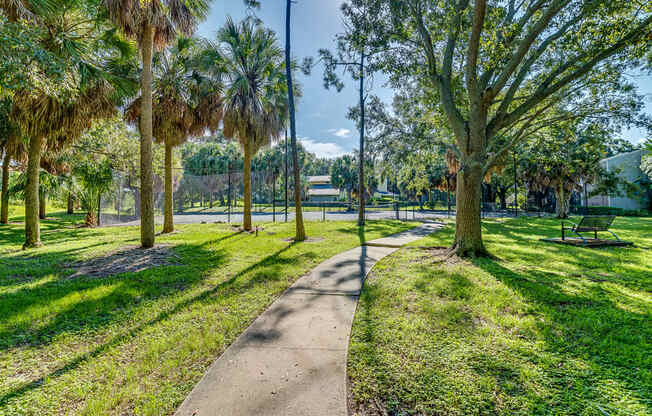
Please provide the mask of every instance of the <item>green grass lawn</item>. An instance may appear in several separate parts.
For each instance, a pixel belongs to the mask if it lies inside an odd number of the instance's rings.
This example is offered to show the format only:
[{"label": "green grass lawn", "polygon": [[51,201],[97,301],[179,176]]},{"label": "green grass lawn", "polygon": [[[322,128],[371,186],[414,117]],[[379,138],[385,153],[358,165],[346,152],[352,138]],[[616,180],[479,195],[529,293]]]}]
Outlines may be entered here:
[{"label": "green grass lawn", "polygon": [[[171,245],[176,264],[103,278],[75,277],[61,264],[101,257],[121,247],[139,244],[139,230],[135,227],[88,229],[71,227],[72,221],[82,221],[83,214],[71,218],[62,214],[48,214],[54,219],[43,222],[42,249],[22,252],[23,230],[20,225],[0,226],[0,415],[43,415],[66,414],[93,415],[170,415],[201,377],[209,364],[267,307],[296,279],[327,258],[360,244],[361,240],[380,237],[407,229],[414,225],[389,221],[371,222],[362,235],[352,222],[306,223],[308,235],[324,237],[320,242],[292,244],[282,240],[293,235],[294,223],[269,225],[258,236],[235,232],[230,226],[217,224],[179,226],[179,233],[160,238],[156,242]],[[20,215],[20,209],[13,209],[13,215]]]},{"label": "green grass lawn", "polygon": [[[550,219],[488,220],[483,225],[487,248],[499,258],[469,262],[443,262],[433,252],[420,249],[402,250],[380,262],[366,283],[354,323],[348,366],[354,409],[365,415],[652,415],[652,219],[617,218],[613,229],[621,238],[635,242],[636,248],[585,249],[540,242],[539,237],[559,237],[559,221]],[[422,246],[450,245],[454,227],[448,228],[416,243]]]}]

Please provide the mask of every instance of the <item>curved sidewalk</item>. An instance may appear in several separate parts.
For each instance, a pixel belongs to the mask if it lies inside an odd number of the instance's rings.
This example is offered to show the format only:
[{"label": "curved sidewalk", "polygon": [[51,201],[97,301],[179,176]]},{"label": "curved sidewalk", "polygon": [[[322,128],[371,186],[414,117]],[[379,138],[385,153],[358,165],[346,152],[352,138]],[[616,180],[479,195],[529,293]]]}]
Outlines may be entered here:
[{"label": "curved sidewalk", "polygon": [[322,263],[307,275],[302,277],[253,322],[213,364],[175,413],[180,416],[309,416],[347,416],[347,404],[346,373],[347,351],[351,329],[358,298],[367,274],[377,261],[397,250],[401,246],[425,236],[441,228],[441,224],[426,223],[411,230],[370,242],[366,245],[341,253]]}]

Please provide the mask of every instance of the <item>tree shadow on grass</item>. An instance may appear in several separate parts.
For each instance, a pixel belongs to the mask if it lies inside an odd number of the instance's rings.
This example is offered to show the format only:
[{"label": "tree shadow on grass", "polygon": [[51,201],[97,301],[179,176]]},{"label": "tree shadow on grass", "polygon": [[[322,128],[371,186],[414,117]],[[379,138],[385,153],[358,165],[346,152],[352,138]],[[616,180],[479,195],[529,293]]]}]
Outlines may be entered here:
[{"label": "tree shadow on grass", "polygon": [[[421,364],[415,359],[414,375],[400,374],[399,380],[373,379],[371,387],[392,393],[394,385],[402,386],[402,376],[418,379],[416,390],[410,391],[408,403],[400,395],[377,398],[388,405],[389,414],[402,414],[400,409],[416,412],[415,403],[433,411],[432,397],[444,397],[448,394],[463,395],[468,408],[459,410],[464,414],[509,412],[510,406],[528,408],[531,414],[552,414],[560,411],[576,415],[588,411],[601,414],[622,399],[608,393],[628,396],[646,415],[652,405],[646,398],[652,396],[651,373],[652,359],[648,352],[651,335],[649,302],[618,286],[639,289],[650,282],[632,256],[640,263],[643,253],[635,250],[595,251],[572,247],[561,247],[540,243],[532,233],[555,233],[550,220],[534,220],[532,224],[514,224],[518,231],[503,230],[502,224],[487,222],[482,225],[487,243],[493,253],[515,260],[516,271],[507,269],[509,262],[479,259],[472,263],[521,295],[525,301],[511,305],[508,299],[512,296],[501,288],[493,301],[499,315],[505,315],[508,327],[488,331],[495,323],[486,324],[481,308],[471,309],[468,302],[484,305],[483,296],[493,296],[468,278],[472,270],[463,275],[457,272],[457,266],[432,267],[425,256],[397,263],[403,267],[383,276],[390,282],[365,286],[360,302],[353,345],[356,359],[379,374],[387,376],[388,370],[413,347],[409,345],[378,349],[376,345],[391,345],[395,340],[382,338],[393,329],[382,325],[399,320],[402,313],[408,323],[412,314],[428,316],[428,331],[434,336],[441,330],[444,346],[433,340],[413,348],[416,355],[430,347],[443,348],[460,342],[469,353],[456,363],[469,369],[470,379],[440,371],[426,353]],[[449,242],[454,232],[450,227],[434,235],[435,241]],[[607,268],[618,270],[621,276],[616,275],[594,279],[592,275]],[[525,344],[504,343],[503,337],[522,337]],[[401,308],[384,305],[384,299],[394,299],[401,303]],[[522,317],[525,323],[512,327],[511,321]],[[537,387],[523,383],[521,373]],[[507,396],[494,395],[492,385]],[[461,383],[468,383],[468,390],[457,390]],[[395,308],[390,319],[382,314]],[[363,391],[361,396],[373,396],[375,392]],[[604,281],[615,283],[607,285],[596,284]],[[532,375],[533,368],[543,376]],[[444,414],[451,409],[437,408]],[[374,382],[387,385],[374,387]]]},{"label": "tree shadow on grass", "polygon": [[[227,255],[223,248],[217,250],[209,249],[210,245],[224,241],[240,234],[236,232],[194,246],[178,245],[172,248],[172,252],[181,255],[174,260],[182,264],[153,267],[138,272],[126,273],[114,273],[109,276],[100,278],[85,276],[70,278],[68,266],[61,264],[62,259],[75,260],[73,253],[105,245],[110,242],[101,242],[74,249],[47,252],[40,255],[28,252],[19,256],[0,262],[0,272],[4,270],[28,274],[29,278],[19,279],[18,284],[33,281],[46,276],[54,277],[41,285],[30,285],[5,293],[0,308],[0,316],[6,322],[30,309],[44,308],[72,294],[81,294],[85,300],[71,304],[69,308],[61,310],[47,324],[35,330],[31,321],[24,320],[6,325],[0,332],[0,350],[12,348],[18,345],[36,346],[48,343],[51,338],[62,332],[76,332],[97,329],[128,317],[130,309],[142,303],[182,292],[202,280],[205,271],[219,267],[227,261]],[[16,276],[0,279],[0,286],[9,286],[17,283]],[[93,296],[96,291],[107,292],[98,297]],[[200,270],[187,266],[201,264]]]},{"label": "tree shadow on grass", "polygon": [[[75,333],[85,331],[93,331],[121,320],[128,319],[131,312],[142,303],[155,300],[182,292],[205,278],[202,273],[196,273],[195,269],[182,265],[157,267],[134,273],[125,273],[103,278],[82,277],[68,280],[65,272],[58,270],[58,278],[36,287],[29,287],[4,295],[0,315],[6,321],[15,316],[19,316],[29,309],[45,308],[73,294],[81,294],[83,300],[71,301],[70,305],[58,311],[42,327],[34,328],[31,320],[23,320],[6,326],[0,332],[0,350],[21,346],[35,347],[49,343],[51,339],[62,333]],[[194,247],[192,255],[210,260],[202,270],[218,267],[226,262],[227,256],[223,249],[215,251]],[[100,296],[94,296],[99,290]]]},{"label": "tree shadow on grass", "polygon": [[[528,271],[517,273],[492,260],[484,259],[475,261],[475,265],[523,296],[544,318],[538,321],[539,332],[545,337],[547,351],[576,360],[584,360],[599,383],[593,384],[594,390],[586,390],[583,385],[566,387],[585,389],[568,392],[588,402],[598,402],[601,394],[597,387],[609,385],[611,380],[616,379],[637,396],[638,402],[646,405],[648,411],[652,411],[652,403],[645,398],[652,397],[652,385],[648,383],[652,367],[652,358],[649,353],[649,341],[652,337],[652,328],[649,324],[650,313],[638,313],[614,302],[600,285],[564,285],[569,279],[538,271]],[[587,375],[576,374],[581,378]]]},{"label": "tree shadow on grass", "polygon": [[[47,221],[41,221],[41,239],[44,245],[53,244],[66,241],[72,241],[90,236],[95,230],[91,228],[73,228],[75,223],[68,221]],[[24,225],[9,224],[0,226],[0,245],[12,245],[21,247],[24,242]]]},{"label": "tree shadow on grass", "polygon": [[[639,263],[647,255],[644,247],[614,247],[590,248],[561,245],[540,241],[543,237],[558,237],[560,233],[558,229],[559,219],[522,218],[498,221],[484,221],[482,225],[485,244],[490,253],[500,258],[503,257],[538,266],[542,258],[549,258],[570,266],[590,278],[610,281],[634,290],[652,290],[652,280],[644,278]],[[629,219],[619,219],[623,230],[628,229],[633,241],[642,241],[648,228],[640,223]],[[436,237],[446,242],[452,241],[454,230],[449,228],[441,231]],[[569,273],[569,270],[558,270],[563,273]]]},{"label": "tree shadow on grass", "polygon": [[[169,309],[160,313],[156,317],[114,337],[91,351],[82,354],[49,373],[8,392],[0,398],[0,407],[10,400],[41,386],[45,380],[55,379],[77,368],[81,365],[98,356],[115,346],[135,337],[146,329],[173,316],[201,302],[206,302],[216,297],[240,296],[260,284],[284,278],[284,265],[296,264],[304,258],[314,258],[318,254],[311,252],[301,253],[291,257],[286,257],[282,255],[298,243],[292,243],[257,262],[239,271],[230,278],[212,287],[179,302]],[[198,246],[194,245],[179,245],[179,252],[196,252],[200,256],[206,254],[208,258],[204,261],[200,270],[204,270],[217,267],[227,259],[221,250],[218,254],[202,252],[205,243]],[[168,284],[185,282],[189,276],[178,273],[174,273],[181,277],[168,277],[167,281],[169,290],[152,287],[154,282],[142,282],[146,285],[137,289],[150,290],[153,298],[167,295],[172,291],[176,292],[183,290]],[[62,323],[71,318],[80,311],[76,308],[65,312],[66,317],[59,317],[55,320]],[[122,301],[126,303],[133,302],[133,295],[125,291]],[[56,331],[56,323],[39,332],[47,332]],[[197,268],[192,268],[192,274],[197,279],[201,279],[201,273],[197,274]],[[111,314],[111,311],[103,311],[97,315],[101,317],[106,313]],[[241,277],[252,274],[248,279],[241,281]],[[102,306],[102,303],[93,302],[95,306]],[[126,317],[116,314],[113,318]],[[156,281],[158,287],[161,281]],[[40,341],[46,342],[47,338]]]}]

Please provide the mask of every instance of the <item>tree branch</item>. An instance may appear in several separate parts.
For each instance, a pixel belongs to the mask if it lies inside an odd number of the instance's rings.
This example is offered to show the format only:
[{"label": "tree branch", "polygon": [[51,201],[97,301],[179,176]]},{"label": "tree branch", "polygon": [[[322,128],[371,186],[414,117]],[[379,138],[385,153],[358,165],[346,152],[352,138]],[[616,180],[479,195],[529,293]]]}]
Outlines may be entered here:
[{"label": "tree branch", "polygon": [[534,42],[538,37],[548,26],[550,22],[570,0],[556,0],[550,6],[543,14],[543,15],[536,23],[532,29],[520,42],[516,51],[494,83],[488,90],[487,99],[492,100],[504,87],[518,66],[522,61]]},{"label": "tree branch", "polygon": [[563,65],[555,71],[541,83],[530,99],[520,105],[514,110],[492,126],[492,131],[496,131],[510,125],[539,103],[572,82],[580,78],[585,75],[594,68],[597,64],[621,51],[634,41],[649,33],[646,29],[652,24],[652,15],[649,15],[642,23],[613,45],[597,53],[594,57],[574,71],[565,76],[552,86],[551,84],[555,78],[589,54],[588,52],[582,54]]},{"label": "tree branch", "polygon": [[[467,52],[465,74],[468,92],[471,96],[479,101],[480,93],[478,90],[477,73],[477,62],[481,37],[486,11],[486,0],[476,0],[473,17],[470,37]],[[458,9],[458,16],[460,14]]]}]

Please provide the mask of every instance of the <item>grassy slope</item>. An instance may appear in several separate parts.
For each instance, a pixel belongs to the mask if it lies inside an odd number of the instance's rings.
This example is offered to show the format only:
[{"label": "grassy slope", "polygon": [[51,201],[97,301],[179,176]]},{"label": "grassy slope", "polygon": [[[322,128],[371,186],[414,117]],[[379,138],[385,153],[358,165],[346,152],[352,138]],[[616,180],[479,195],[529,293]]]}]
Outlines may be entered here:
[{"label": "grassy slope", "polygon": [[[538,241],[541,236],[558,236],[559,221],[548,219],[493,220],[484,223],[487,246],[500,260],[478,260],[473,263],[431,264],[435,260],[422,250],[402,250],[379,263],[366,285],[355,320],[348,369],[352,384],[353,403],[368,414],[376,414],[374,401],[387,409],[390,415],[425,414],[467,415],[471,414],[536,415],[652,415],[652,219],[617,218],[614,229],[619,237],[636,242],[637,248],[587,249],[555,245]],[[431,246],[447,245],[452,239],[453,226],[416,244]]]},{"label": "grassy slope", "polygon": [[44,222],[42,239],[46,247],[35,251],[21,252],[22,228],[18,225],[0,227],[0,395],[0,415],[89,414],[142,414],[151,415],[170,414],[200,378],[207,367],[243,330],[263,310],[298,277],[332,255],[360,244],[360,238],[374,238],[412,227],[394,222],[373,222],[362,236],[352,222],[307,223],[308,235],[325,237],[324,242],[291,244],[281,240],[293,235],[293,223],[270,225],[258,236],[237,234],[227,225],[202,225],[180,226],[181,233],[157,239],[161,243],[172,244],[179,264],[105,278],[67,278],[72,273],[61,267],[62,263],[101,256],[122,246],[138,244],[138,228],[72,229],[68,217],[62,215],[51,215],[58,220]]}]

